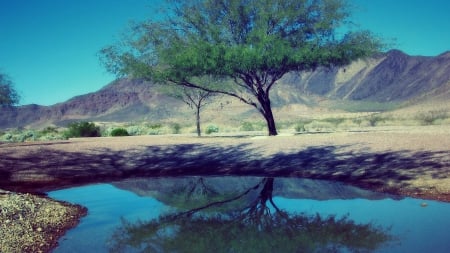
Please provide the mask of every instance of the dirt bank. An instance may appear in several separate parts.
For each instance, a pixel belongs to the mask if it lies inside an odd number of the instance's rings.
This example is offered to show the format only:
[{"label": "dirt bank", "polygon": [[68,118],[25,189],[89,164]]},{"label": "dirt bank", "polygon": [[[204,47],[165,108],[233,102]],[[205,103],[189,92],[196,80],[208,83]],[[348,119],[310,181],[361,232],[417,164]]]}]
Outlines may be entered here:
[{"label": "dirt bank", "polygon": [[139,136],[133,137],[76,139],[67,141],[0,145],[0,188],[16,191],[42,191],[96,182],[105,182],[117,179],[142,176],[215,175],[235,175],[282,176],[334,180],[376,191],[450,202],[450,131],[447,126],[432,126],[430,127],[370,128],[368,131],[324,133],[271,137],[261,136],[206,137],[202,138],[186,136]]}]

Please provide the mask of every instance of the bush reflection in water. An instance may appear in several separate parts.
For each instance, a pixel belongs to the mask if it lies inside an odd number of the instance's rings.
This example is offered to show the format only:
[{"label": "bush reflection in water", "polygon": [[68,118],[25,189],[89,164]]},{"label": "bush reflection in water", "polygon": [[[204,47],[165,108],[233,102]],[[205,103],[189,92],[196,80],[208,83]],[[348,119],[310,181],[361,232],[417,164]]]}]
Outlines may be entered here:
[{"label": "bush reflection in water", "polygon": [[322,217],[318,214],[312,215],[289,213],[277,207],[273,199],[274,178],[263,178],[258,182],[246,189],[237,189],[233,191],[219,191],[207,185],[203,178],[195,178],[190,182],[171,189],[171,191],[157,196],[161,201],[169,204],[175,209],[168,214],[162,215],[158,218],[148,221],[129,222],[123,219],[121,226],[116,229],[110,241],[110,252],[117,252],[266,252],[339,252],[343,250],[353,252],[370,252],[394,241],[394,237],[389,234],[389,229],[369,223],[365,224],[357,224],[345,216],[338,219],[334,216]]}]

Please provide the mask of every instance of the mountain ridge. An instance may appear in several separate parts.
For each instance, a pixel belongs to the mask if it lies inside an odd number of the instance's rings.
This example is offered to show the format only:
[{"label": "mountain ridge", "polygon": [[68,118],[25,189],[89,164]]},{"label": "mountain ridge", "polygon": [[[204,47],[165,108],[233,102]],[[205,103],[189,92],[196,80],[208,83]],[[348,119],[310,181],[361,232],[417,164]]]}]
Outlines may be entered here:
[{"label": "mountain ridge", "polygon": [[[365,101],[383,103],[417,104],[424,101],[437,100],[445,101],[450,99],[450,50],[436,56],[410,56],[399,50],[392,50],[372,57],[355,61],[345,67],[325,68],[319,68],[314,71],[298,73],[294,72],[286,74],[272,89],[271,98],[273,102],[274,109],[281,109],[288,106],[292,109],[295,105],[308,106],[313,105],[315,100]],[[140,120],[150,120],[155,121],[173,119],[186,119],[186,114],[191,111],[180,101],[161,93],[154,84],[137,79],[119,79],[94,92],[74,97],[66,101],[49,106],[27,105],[16,107],[6,107],[0,108],[1,115],[0,128],[6,128],[51,125],[63,125],[71,121],[87,120],[92,121],[103,121],[126,122]],[[235,117],[243,117],[256,112],[253,108],[246,105],[233,102],[232,106],[228,105],[226,110],[232,110],[227,114]],[[215,109],[222,110],[224,101],[228,104],[234,99],[226,98],[219,101],[223,103]]]}]

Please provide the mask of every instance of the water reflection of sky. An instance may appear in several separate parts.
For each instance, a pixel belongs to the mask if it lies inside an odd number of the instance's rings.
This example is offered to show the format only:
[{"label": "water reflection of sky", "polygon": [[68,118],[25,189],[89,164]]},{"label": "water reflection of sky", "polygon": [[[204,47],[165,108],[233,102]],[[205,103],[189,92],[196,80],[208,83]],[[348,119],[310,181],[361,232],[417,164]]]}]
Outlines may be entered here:
[{"label": "water reflection of sky", "polygon": [[[426,201],[428,207],[422,207],[423,200],[412,199],[408,198],[399,201],[390,199],[374,200],[359,199],[347,200],[326,200],[294,199],[275,196],[274,201],[279,208],[291,212],[314,214],[318,213],[324,216],[332,215],[341,216],[347,215],[357,223],[364,223],[373,222],[378,225],[385,226],[392,226],[392,233],[400,237],[401,243],[386,249],[381,249],[376,252],[447,252],[450,247],[450,241],[447,239],[450,225],[450,219],[448,215],[450,211],[450,204],[432,201]],[[152,197],[141,197],[132,192],[120,189],[108,184],[101,184],[50,192],[49,196],[53,198],[80,204],[87,207],[89,211],[88,216],[84,218],[78,227],[68,232],[60,242],[60,246],[53,252],[108,252],[105,243],[110,237],[112,232],[120,223],[121,217],[132,222],[138,219],[147,220],[158,217],[161,212],[169,208]]]},{"label": "water reflection of sky", "polygon": [[88,214],[80,223],[76,228],[68,232],[59,242],[59,247],[54,250],[55,253],[77,253],[82,252],[86,253],[93,252],[108,252],[105,243],[109,238],[114,228],[118,226],[121,218],[132,221],[140,219],[149,219],[156,218],[165,207],[162,203],[152,198],[145,197],[141,197],[131,192],[119,189],[109,184],[95,185],[80,187],[57,191],[50,192],[48,195],[53,198],[83,205],[88,208]]},{"label": "water reflection of sky", "polygon": [[408,198],[400,200],[385,199],[381,200],[367,200],[363,199],[347,200],[332,200],[322,201],[303,199],[299,200],[278,197],[274,199],[280,208],[296,212],[303,212],[312,214],[317,212],[322,215],[335,215],[340,216],[348,214],[350,218],[358,222],[364,223],[371,222],[385,226],[392,226],[392,233],[400,237],[401,245],[378,251],[379,252],[449,252],[450,244],[448,237],[450,230],[450,204],[433,201],[424,201],[429,205],[426,207],[422,207],[423,200]]}]

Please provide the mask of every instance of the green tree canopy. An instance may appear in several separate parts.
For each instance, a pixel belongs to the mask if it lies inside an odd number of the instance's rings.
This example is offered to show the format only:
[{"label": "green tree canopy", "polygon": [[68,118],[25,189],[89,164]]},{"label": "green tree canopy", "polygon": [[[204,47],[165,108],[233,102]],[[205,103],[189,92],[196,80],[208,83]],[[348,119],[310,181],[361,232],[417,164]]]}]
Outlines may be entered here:
[{"label": "green tree canopy", "polygon": [[14,88],[13,86],[13,82],[11,81],[7,75],[0,73],[0,106],[10,106],[15,105],[19,103],[20,97],[17,92]]},{"label": "green tree canopy", "polygon": [[[270,101],[270,91],[274,84],[287,73],[293,71],[309,71],[322,66],[328,67],[345,65],[358,58],[369,56],[381,49],[382,43],[367,31],[340,33],[342,27],[350,18],[350,8],[345,0],[194,0],[186,1],[178,0],[169,2],[169,10],[164,18],[159,17],[136,25],[130,35],[119,45],[107,47],[102,50],[102,57],[107,68],[116,73],[146,78],[165,83],[169,82],[189,87],[199,88],[209,91],[222,93],[235,97],[257,109],[265,117],[270,135],[277,134]],[[210,75],[235,81],[232,86],[214,87],[193,81],[194,77]]]}]

